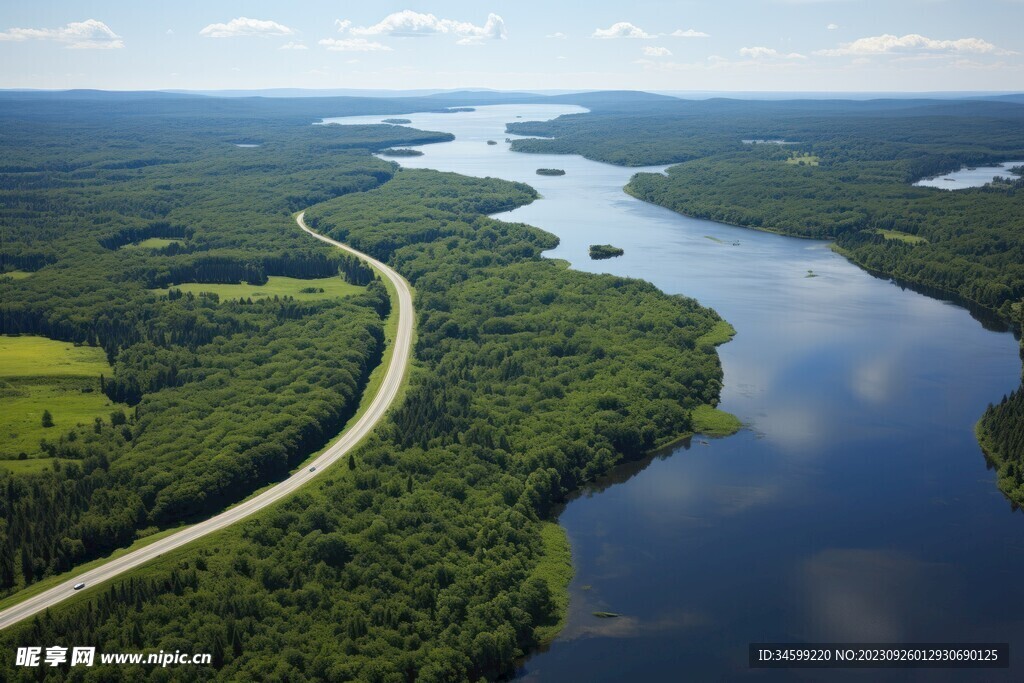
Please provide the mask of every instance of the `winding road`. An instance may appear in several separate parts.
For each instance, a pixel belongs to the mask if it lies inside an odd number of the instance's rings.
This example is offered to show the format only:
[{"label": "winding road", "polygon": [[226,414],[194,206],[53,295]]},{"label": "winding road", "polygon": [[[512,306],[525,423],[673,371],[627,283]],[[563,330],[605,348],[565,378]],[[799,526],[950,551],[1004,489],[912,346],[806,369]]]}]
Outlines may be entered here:
[{"label": "winding road", "polygon": [[77,583],[86,583],[85,591],[198,539],[243,520],[289,495],[308,483],[345,455],[365,437],[382,418],[397,396],[407,369],[411,352],[414,314],[411,291],[404,278],[385,264],[343,244],[316,233],[307,226],[302,212],[295,217],[299,227],[317,239],[355,255],[371,264],[393,284],[398,296],[398,325],[391,361],[379,390],[364,414],[352,425],[318,458],[273,487],[209,519],[186,528],[149,545],[111,560],[80,574],[0,612],[0,630],[81,593],[73,589]]}]

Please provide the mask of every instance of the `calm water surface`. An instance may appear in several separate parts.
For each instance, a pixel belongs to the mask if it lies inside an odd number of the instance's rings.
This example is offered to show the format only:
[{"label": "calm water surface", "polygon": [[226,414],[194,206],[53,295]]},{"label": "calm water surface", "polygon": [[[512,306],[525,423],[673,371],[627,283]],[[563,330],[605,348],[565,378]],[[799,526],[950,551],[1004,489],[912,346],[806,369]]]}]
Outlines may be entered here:
[{"label": "calm water surface", "polygon": [[945,175],[918,181],[914,186],[933,187],[948,190],[962,189],[983,186],[991,182],[996,176],[1013,177],[1009,170],[1011,168],[1024,165],[1024,161],[1009,161],[997,165],[972,168],[965,168]]},{"label": "calm water surface", "polygon": [[[525,181],[536,187],[544,199],[497,217],[534,224],[561,237],[561,246],[549,253],[581,270],[644,278],[668,292],[690,295],[721,313],[739,332],[720,350],[726,377],[721,407],[741,417],[748,429],[728,439],[695,440],[662,457],[625,466],[569,503],[559,519],[570,535],[576,570],[568,626],[548,651],[526,660],[519,675],[529,681],[610,680],[906,680],[939,681],[1024,680],[1024,516],[1013,511],[998,491],[971,432],[985,405],[1016,387],[1021,367],[1012,335],[987,331],[959,307],[898,288],[849,264],[821,242],[794,239],[688,218],[628,197],[621,189],[636,169],[624,169],[571,156],[511,154],[503,124],[579,111],[575,106],[484,106],[471,113],[407,115],[414,127],[455,133],[455,142],[420,147],[426,155],[399,160],[403,165]],[[761,641],[859,641],[1010,641],[1014,660],[1010,671],[951,670],[773,671],[747,669],[747,643]],[[606,242],[625,248],[623,258],[589,261],[587,247]],[[536,176],[535,169],[565,168],[565,177]],[[597,619],[595,609],[622,613],[618,619]],[[381,117],[349,117],[343,123],[379,122]]]}]

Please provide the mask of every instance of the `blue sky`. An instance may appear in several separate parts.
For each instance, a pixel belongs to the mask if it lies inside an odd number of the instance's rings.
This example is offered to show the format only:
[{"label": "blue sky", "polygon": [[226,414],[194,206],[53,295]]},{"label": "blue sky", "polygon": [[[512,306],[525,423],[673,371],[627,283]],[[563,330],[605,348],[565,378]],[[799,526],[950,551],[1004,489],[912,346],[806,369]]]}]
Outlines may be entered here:
[{"label": "blue sky", "polygon": [[4,4],[0,9],[0,88],[204,89],[293,87],[302,88],[623,88],[657,90],[860,91],[1024,90],[1024,0],[720,0],[716,1],[636,0],[629,2],[442,1],[420,2],[212,2],[69,1]]}]

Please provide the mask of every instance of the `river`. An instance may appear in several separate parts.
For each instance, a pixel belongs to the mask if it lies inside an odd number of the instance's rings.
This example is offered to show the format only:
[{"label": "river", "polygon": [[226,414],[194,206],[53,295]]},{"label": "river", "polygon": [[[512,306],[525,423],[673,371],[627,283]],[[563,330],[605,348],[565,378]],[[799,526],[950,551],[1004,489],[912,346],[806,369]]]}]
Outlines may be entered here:
[{"label": "river", "polygon": [[[749,642],[1020,642],[1024,634],[1024,582],[1017,580],[1024,563],[1024,517],[1000,495],[971,430],[987,404],[1015,388],[1021,370],[1017,343],[1009,333],[989,331],[958,306],[908,291],[856,268],[822,242],[795,239],[690,218],[632,199],[621,189],[635,170],[572,157],[510,153],[503,124],[581,111],[571,106],[501,104],[462,114],[407,114],[413,127],[454,133],[456,141],[420,147],[425,156],[398,159],[402,165],[524,181],[536,187],[543,199],[496,217],[529,223],[558,235],[562,244],[547,254],[581,270],[644,278],[667,292],[693,296],[735,325],[737,337],[719,349],[726,377],[721,407],[739,416],[747,428],[730,438],[693,441],[649,460],[625,466],[569,501],[559,519],[571,540],[575,568],[568,625],[547,651],[528,658],[518,673],[528,681],[677,680],[858,680],[1019,680],[1024,658],[1012,648],[1013,670],[749,670],[746,660]],[[591,262],[587,246],[605,242],[624,248],[624,257]],[[377,123],[384,116],[329,119],[341,123]],[[564,168],[565,176],[537,176],[536,168]],[[623,615],[605,620],[592,615],[601,609]]]}]

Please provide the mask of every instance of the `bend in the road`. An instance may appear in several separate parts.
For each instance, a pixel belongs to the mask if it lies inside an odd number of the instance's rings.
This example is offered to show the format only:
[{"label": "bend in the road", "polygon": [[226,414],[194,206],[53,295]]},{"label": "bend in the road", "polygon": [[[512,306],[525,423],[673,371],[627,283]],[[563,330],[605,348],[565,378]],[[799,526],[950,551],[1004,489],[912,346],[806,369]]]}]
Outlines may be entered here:
[{"label": "bend in the road", "polygon": [[368,262],[393,284],[398,298],[398,324],[391,361],[380,387],[365,413],[316,459],[273,487],[209,519],[186,528],[140,549],[125,554],[80,574],[0,612],[0,630],[81,593],[74,590],[76,584],[83,583],[92,588],[202,537],[236,523],[296,491],[344,456],[368,434],[384,415],[398,394],[405,376],[411,352],[414,318],[411,290],[404,278],[384,263],[350,247],[314,232],[306,225],[303,211],[295,217],[299,227],[317,239],[346,251]]}]

